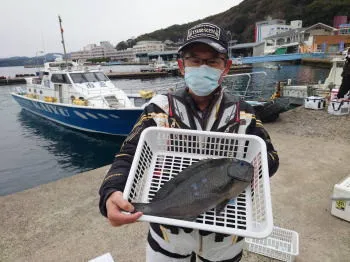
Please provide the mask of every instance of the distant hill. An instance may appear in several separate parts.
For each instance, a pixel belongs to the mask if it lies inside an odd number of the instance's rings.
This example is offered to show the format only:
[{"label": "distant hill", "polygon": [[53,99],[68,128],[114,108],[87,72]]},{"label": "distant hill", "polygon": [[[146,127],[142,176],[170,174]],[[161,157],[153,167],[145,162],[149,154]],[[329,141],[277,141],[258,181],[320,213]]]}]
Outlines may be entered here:
[{"label": "distant hill", "polygon": [[283,19],[288,23],[292,20],[303,20],[303,27],[307,27],[319,22],[332,26],[334,16],[339,15],[350,15],[350,0],[280,0],[276,1],[270,0],[245,0],[238,5],[224,12],[182,25],[174,25],[164,29],[141,35],[135,39],[136,41],[147,40],[159,40],[161,41],[170,40],[175,42],[182,41],[186,31],[190,27],[201,22],[210,22],[218,25],[224,29],[231,32],[232,39],[236,39],[240,42],[254,42],[254,30],[256,22],[266,20],[267,16],[276,19]]},{"label": "distant hill", "polygon": [[15,66],[35,65],[41,65],[45,62],[47,62],[54,61],[57,56],[62,56],[62,54],[60,53],[49,53],[42,56],[34,57],[17,57],[19,56],[13,57],[0,59],[0,67]]}]

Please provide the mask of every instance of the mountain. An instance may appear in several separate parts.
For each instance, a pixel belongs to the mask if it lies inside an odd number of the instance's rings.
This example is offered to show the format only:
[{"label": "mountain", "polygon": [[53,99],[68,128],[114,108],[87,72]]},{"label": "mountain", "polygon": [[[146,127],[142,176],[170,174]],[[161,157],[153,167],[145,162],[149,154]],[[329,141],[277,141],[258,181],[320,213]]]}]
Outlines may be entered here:
[{"label": "mountain", "polygon": [[276,1],[268,0],[245,0],[238,5],[233,7],[226,11],[203,19],[180,25],[174,25],[167,28],[155,31],[151,33],[141,35],[135,39],[136,41],[147,40],[158,40],[162,41],[169,40],[176,42],[183,40],[186,30],[192,26],[202,22],[208,22],[216,24],[231,33],[231,39],[235,39],[241,42],[254,42],[254,31],[256,22],[265,20],[269,17],[273,19],[283,19],[288,23],[292,20],[303,20],[303,27],[310,26],[319,22],[332,26],[334,16],[341,15],[350,15],[350,0],[344,0],[280,0]]},{"label": "mountain", "polygon": [[49,53],[42,56],[32,57],[19,57],[19,56],[7,58],[0,58],[0,67],[15,66],[34,65],[40,65],[46,62],[54,61],[57,56],[62,56],[62,54],[60,53]]}]

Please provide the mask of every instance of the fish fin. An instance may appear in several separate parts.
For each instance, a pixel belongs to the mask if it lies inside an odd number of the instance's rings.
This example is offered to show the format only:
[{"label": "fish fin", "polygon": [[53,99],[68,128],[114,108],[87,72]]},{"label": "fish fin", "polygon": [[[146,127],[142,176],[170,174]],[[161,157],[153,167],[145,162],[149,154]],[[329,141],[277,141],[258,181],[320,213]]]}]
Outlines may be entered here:
[{"label": "fish fin", "polygon": [[231,200],[227,199],[223,201],[216,206],[216,214],[217,216],[224,210],[226,206],[229,202]]}]

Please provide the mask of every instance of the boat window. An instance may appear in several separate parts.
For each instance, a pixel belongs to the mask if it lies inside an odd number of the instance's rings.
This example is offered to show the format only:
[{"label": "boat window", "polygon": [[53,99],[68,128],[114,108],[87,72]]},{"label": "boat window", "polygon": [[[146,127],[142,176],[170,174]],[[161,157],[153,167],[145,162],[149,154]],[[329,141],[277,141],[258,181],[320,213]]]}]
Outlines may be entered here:
[{"label": "boat window", "polygon": [[84,73],[84,75],[86,78],[88,82],[96,82],[100,81],[98,80],[93,72],[87,72],[89,73]]},{"label": "boat window", "polygon": [[88,81],[84,78],[84,77],[83,73],[71,73],[70,75],[74,83],[83,83]]},{"label": "boat window", "polygon": [[109,81],[109,80],[105,74],[101,72],[96,72],[95,74],[97,79],[100,81]]},{"label": "boat window", "polygon": [[54,63],[49,63],[49,67],[54,68],[58,68],[56,67],[63,68],[61,69],[68,67],[66,66],[71,67],[73,67],[73,64],[71,63],[62,62],[58,63],[52,62]]},{"label": "boat window", "polygon": [[88,72],[86,73],[70,73],[70,75],[74,83],[80,83],[91,82],[108,81],[109,79],[101,72]]},{"label": "boat window", "polygon": [[51,79],[52,82],[55,83],[61,83],[70,84],[70,81],[66,74],[52,74]]}]

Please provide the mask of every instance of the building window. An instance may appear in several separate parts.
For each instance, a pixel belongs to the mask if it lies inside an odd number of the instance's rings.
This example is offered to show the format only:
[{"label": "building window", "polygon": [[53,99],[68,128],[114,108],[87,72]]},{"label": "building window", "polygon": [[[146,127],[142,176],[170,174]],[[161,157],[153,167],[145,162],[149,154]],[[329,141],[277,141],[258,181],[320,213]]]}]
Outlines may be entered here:
[{"label": "building window", "polygon": [[272,40],[267,40],[266,42],[266,46],[274,46],[274,41]]},{"label": "building window", "polygon": [[277,40],[277,45],[283,45],[285,42],[283,38],[281,38]]}]

